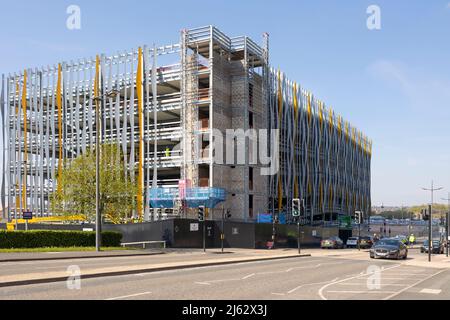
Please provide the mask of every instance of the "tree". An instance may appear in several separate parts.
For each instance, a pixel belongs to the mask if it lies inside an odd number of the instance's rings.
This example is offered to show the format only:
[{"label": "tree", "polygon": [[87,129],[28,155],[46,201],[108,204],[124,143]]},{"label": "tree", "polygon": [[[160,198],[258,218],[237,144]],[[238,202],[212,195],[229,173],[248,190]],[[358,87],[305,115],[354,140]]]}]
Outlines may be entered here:
[{"label": "tree", "polygon": [[[77,158],[64,167],[62,174],[58,177],[57,182],[61,190],[53,193],[50,198],[52,213],[59,214],[65,216],[79,215],[84,217],[88,221],[95,221],[96,167],[96,161],[95,148],[88,150]],[[135,197],[137,189],[137,182],[130,177],[124,167],[123,156],[119,146],[111,145],[101,145],[101,152],[100,175],[100,210],[102,217],[116,224],[128,221],[131,217],[136,204]]]}]

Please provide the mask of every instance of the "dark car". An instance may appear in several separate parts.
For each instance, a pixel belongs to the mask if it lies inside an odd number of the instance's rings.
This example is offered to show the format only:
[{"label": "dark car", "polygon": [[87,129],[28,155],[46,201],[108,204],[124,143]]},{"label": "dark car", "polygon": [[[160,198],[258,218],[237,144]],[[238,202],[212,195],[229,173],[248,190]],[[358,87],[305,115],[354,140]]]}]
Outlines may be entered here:
[{"label": "dark car", "polygon": [[[445,244],[439,240],[433,240],[432,243],[432,248],[431,252],[434,254],[444,254],[445,248]],[[421,253],[428,253],[429,249],[429,241],[427,240],[425,240],[422,245],[420,251],[421,249]]]},{"label": "dark car", "polygon": [[365,236],[360,238],[360,248],[365,249],[371,249],[374,244],[374,239],[371,237],[367,237]]},{"label": "dark car", "polygon": [[330,238],[322,240],[321,243],[321,248],[324,249],[343,249],[344,247],[344,242],[338,237],[330,237]]},{"label": "dark car", "polygon": [[375,259],[379,258],[390,259],[407,259],[408,251],[407,247],[404,243],[397,239],[381,239],[374,245],[370,251],[370,258]]},{"label": "dark car", "polygon": [[358,246],[362,249],[370,249],[373,245],[374,241],[373,241],[372,237],[364,236],[360,237],[352,237],[348,238],[346,245],[347,248],[358,248]]}]

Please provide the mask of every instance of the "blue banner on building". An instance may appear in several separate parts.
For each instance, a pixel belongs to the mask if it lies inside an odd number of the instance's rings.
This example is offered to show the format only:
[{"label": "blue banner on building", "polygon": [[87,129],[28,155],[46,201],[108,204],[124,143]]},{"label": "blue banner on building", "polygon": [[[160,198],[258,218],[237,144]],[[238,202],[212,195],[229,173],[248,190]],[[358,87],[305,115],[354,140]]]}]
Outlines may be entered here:
[{"label": "blue banner on building", "polygon": [[273,223],[272,214],[258,214],[258,217],[257,222],[260,223]]},{"label": "blue banner on building", "polygon": [[[273,222],[273,218],[272,214],[258,214],[258,217],[257,222],[260,223],[268,223],[272,224]],[[278,215],[278,223],[281,224],[286,224],[286,214],[284,213],[282,213]]]}]

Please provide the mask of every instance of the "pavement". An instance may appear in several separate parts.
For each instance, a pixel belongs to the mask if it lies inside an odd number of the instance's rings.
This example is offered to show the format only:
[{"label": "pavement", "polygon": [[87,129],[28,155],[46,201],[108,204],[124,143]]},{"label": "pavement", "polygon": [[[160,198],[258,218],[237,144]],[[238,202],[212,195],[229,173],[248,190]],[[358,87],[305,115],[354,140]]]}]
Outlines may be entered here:
[{"label": "pavement", "polygon": [[93,251],[71,252],[48,252],[40,253],[36,252],[24,253],[0,253],[0,263],[9,262],[34,261],[53,260],[60,260],[81,258],[86,259],[92,258],[109,257],[122,257],[141,256],[161,254],[166,253],[160,250],[115,250],[111,251],[105,251],[97,252]]},{"label": "pavement", "polygon": [[[367,250],[330,250],[310,249],[301,251],[305,256],[299,257],[296,250],[260,250],[228,249],[226,255],[217,254],[218,250],[210,250],[205,254],[200,250],[176,250],[162,255],[121,257],[104,257],[93,259],[76,258],[69,260],[53,260],[10,262],[0,263],[1,272],[0,282],[15,280],[19,278],[30,279],[57,275],[63,277],[58,281],[17,285],[11,284],[0,288],[0,300],[24,300],[28,299],[49,300],[134,300],[142,299],[161,300],[355,300],[424,300],[450,300],[450,259],[443,255],[433,255],[433,263],[427,262],[428,256],[412,248],[408,260],[370,260]],[[133,272],[108,275],[111,270],[133,270]],[[88,277],[92,273],[105,272],[100,277]],[[79,281],[73,270],[79,270],[81,277]]]}]

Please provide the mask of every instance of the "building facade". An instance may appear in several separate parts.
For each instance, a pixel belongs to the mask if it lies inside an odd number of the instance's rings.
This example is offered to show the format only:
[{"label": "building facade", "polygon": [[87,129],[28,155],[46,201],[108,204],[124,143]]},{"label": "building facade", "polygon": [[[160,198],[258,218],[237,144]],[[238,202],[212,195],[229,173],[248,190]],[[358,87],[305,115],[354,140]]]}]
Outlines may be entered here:
[{"label": "building facade", "polygon": [[[214,26],[181,31],[180,43],[161,47],[143,47],[113,55],[62,63],[39,69],[29,69],[2,77],[1,108],[4,147],[3,164],[2,205],[9,208],[5,214],[8,219],[19,217],[24,210],[31,210],[38,218],[52,215],[48,197],[59,188],[57,181],[65,165],[94,146],[98,135],[101,143],[116,144],[123,151],[126,170],[138,184],[135,215],[149,219],[160,219],[161,214],[150,208],[150,189],[178,189],[180,185],[199,188],[218,188],[226,190],[226,199],[208,213],[210,219],[220,218],[223,209],[230,209],[234,219],[255,220],[260,213],[286,213],[289,220],[292,198],[305,199],[309,222],[332,220],[343,214],[353,214],[356,210],[370,212],[370,185],[371,141],[312,95],[271,67],[269,61],[269,36],[265,33],[262,47],[246,36],[230,38]],[[261,174],[267,164],[257,160],[262,150],[277,161],[277,171]],[[194,210],[185,209],[174,199],[171,214],[191,216]],[[230,138],[236,155],[230,162],[228,149]],[[96,124],[96,110],[100,110],[101,122]],[[240,148],[245,151],[240,161],[234,160],[240,156]],[[229,136],[230,130],[234,130],[235,136]],[[238,139],[242,131],[245,139]]]}]

